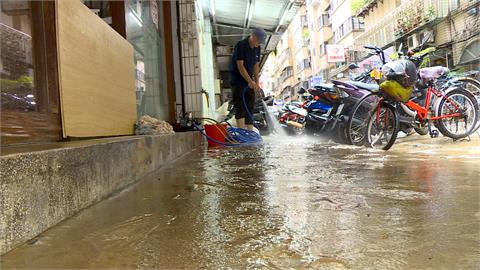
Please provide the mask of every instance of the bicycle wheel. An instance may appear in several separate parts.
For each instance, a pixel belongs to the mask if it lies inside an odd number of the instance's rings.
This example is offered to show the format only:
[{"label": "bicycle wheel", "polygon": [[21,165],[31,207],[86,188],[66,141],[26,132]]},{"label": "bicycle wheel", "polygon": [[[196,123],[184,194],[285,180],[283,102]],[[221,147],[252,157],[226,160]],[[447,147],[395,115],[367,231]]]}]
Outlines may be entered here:
[{"label": "bicycle wheel", "polygon": [[[464,77],[460,78],[458,78],[457,81],[462,83],[462,88],[472,93],[475,97],[479,106],[478,106],[480,109],[480,81],[476,80],[472,78]],[[479,118],[473,132],[472,133],[480,129],[480,110],[476,110]]]},{"label": "bicycle wheel", "polygon": [[347,143],[353,145],[360,146],[365,144],[365,138],[367,123],[372,111],[378,103],[378,95],[374,93],[370,93],[358,100],[354,107],[345,127],[345,131]]},{"label": "bicycle wheel", "polygon": [[399,123],[398,116],[395,109],[391,106],[387,104],[383,103],[372,112],[368,121],[366,136],[367,142],[367,146],[378,149],[388,150],[392,147],[397,137],[399,130]]},{"label": "bicycle wheel", "polygon": [[461,113],[461,117],[451,117],[438,120],[438,129],[444,136],[456,139],[467,137],[474,132],[478,121],[478,103],[473,94],[468,91],[461,88],[457,88],[445,94],[447,95],[440,101],[437,112],[437,116],[459,113]]}]

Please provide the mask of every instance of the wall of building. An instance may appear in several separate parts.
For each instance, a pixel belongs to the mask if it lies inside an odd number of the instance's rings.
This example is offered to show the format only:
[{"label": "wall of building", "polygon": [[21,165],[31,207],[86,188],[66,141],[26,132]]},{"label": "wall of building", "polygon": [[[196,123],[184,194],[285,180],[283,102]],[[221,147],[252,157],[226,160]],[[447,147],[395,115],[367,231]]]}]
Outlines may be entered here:
[{"label": "wall of building", "polygon": [[365,16],[365,24],[371,26],[375,25],[378,22],[385,18],[385,16],[390,15],[401,3],[401,1],[397,0],[385,0],[383,1],[377,1],[377,5],[372,12],[369,13],[368,16]]},{"label": "wall of building", "polygon": [[203,110],[202,117],[213,117],[216,109],[215,92],[216,87],[215,84],[215,74],[214,59],[212,41],[212,29],[210,21],[208,18],[204,18],[202,12],[201,8],[198,8],[197,16],[201,16],[202,19],[197,21],[197,26],[199,38],[199,50],[200,64],[202,87],[201,91],[205,91],[203,94]]},{"label": "wall of building", "polygon": [[215,90],[216,88],[216,68],[214,62],[214,54],[212,42],[212,28],[209,18],[205,18],[199,1],[179,0],[180,14],[181,49],[183,72],[183,82],[185,94],[185,108],[186,112],[190,112],[197,117],[213,117],[216,106]]},{"label": "wall of building", "polygon": [[192,1],[183,0],[179,1],[180,33],[181,37],[180,42],[181,50],[183,83],[185,99],[185,111],[193,113],[195,117],[203,115],[203,105],[201,73],[200,67],[199,50],[199,43],[197,35],[197,29],[195,9],[195,3]]},{"label": "wall of building", "polygon": [[343,23],[350,17],[352,16],[351,4],[352,0],[342,0],[344,1],[340,1],[340,3],[335,9],[331,11],[332,24],[332,28],[334,32],[342,23]]},{"label": "wall of building", "polygon": [[314,76],[312,83],[316,84],[324,82],[329,69],[331,65],[327,61],[326,53],[324,44],[333,42],[331,41],[333,34],[331,24],[328,23],[332,20],[324,16],[325,14],[329,14],[328,8],[330,4],[328,0],[319,0],[315,1],[312,1],[311,5],[307,5],[308,18],[310,22],[309,27],[311,38],[310,46],[312,71],[312,76]]}]

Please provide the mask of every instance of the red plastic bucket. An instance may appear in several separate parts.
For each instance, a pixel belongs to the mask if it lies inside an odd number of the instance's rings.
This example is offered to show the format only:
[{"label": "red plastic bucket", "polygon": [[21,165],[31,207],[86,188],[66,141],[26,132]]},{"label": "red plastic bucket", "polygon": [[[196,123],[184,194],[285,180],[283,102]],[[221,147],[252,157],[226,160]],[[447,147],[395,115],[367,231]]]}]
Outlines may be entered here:
[{"label": "red plastic bucket", "polygon": [[[226,139],[225,137],[227,134],[227,125],[225,124],[205,124],[204,127],[206,135],[212,139],[222,143],[225,143]],[[210,140],[208,140],[208,146],[211,147],[224,146],[221,144],[219,144]]]}]

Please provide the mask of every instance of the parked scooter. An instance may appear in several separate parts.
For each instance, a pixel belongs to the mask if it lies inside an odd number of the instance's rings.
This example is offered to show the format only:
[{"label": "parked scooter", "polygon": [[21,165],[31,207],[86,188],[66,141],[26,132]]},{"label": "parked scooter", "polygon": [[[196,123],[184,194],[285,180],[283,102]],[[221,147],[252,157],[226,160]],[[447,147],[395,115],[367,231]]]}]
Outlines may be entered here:
[{"label": "parked scooter", "polygon": [[333,139],[335,142],[344,143],[346,139],[345,136],[345,124],[347,119],[344,116],[348,114],[348,110],[353,106],[355,100],[354,95],[361,96],[361,94],[352,92],[344,91],[332,84],[322,84],[309,89],[307,90],[313,98],[308,102],[304,106],[307,111],[307,114],[305,124],[305,133],[309,135],[318,135]]},{"label": "parked scooter", "polygon": [[307,110],[303,108],[303,104],[288,104],[284,106],[284,110],[280,115],[278,120],[281,127],[290,135],[300,135],[304,133],[304,128],[307,114]]}]

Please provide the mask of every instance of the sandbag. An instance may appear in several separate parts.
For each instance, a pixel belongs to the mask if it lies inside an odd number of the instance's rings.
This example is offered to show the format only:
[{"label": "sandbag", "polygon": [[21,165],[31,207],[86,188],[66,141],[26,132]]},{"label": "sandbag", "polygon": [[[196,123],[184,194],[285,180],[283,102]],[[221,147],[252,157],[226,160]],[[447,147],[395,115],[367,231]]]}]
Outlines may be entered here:
[{"label": "sandbag", "polygon": [[162,120],[157,119],[148,115],[145,115],[139,118],[135,124],[135,134],[138,135],[152,135],[169,134],[173,134],[175,133],[172,126],[167,122]]}]

